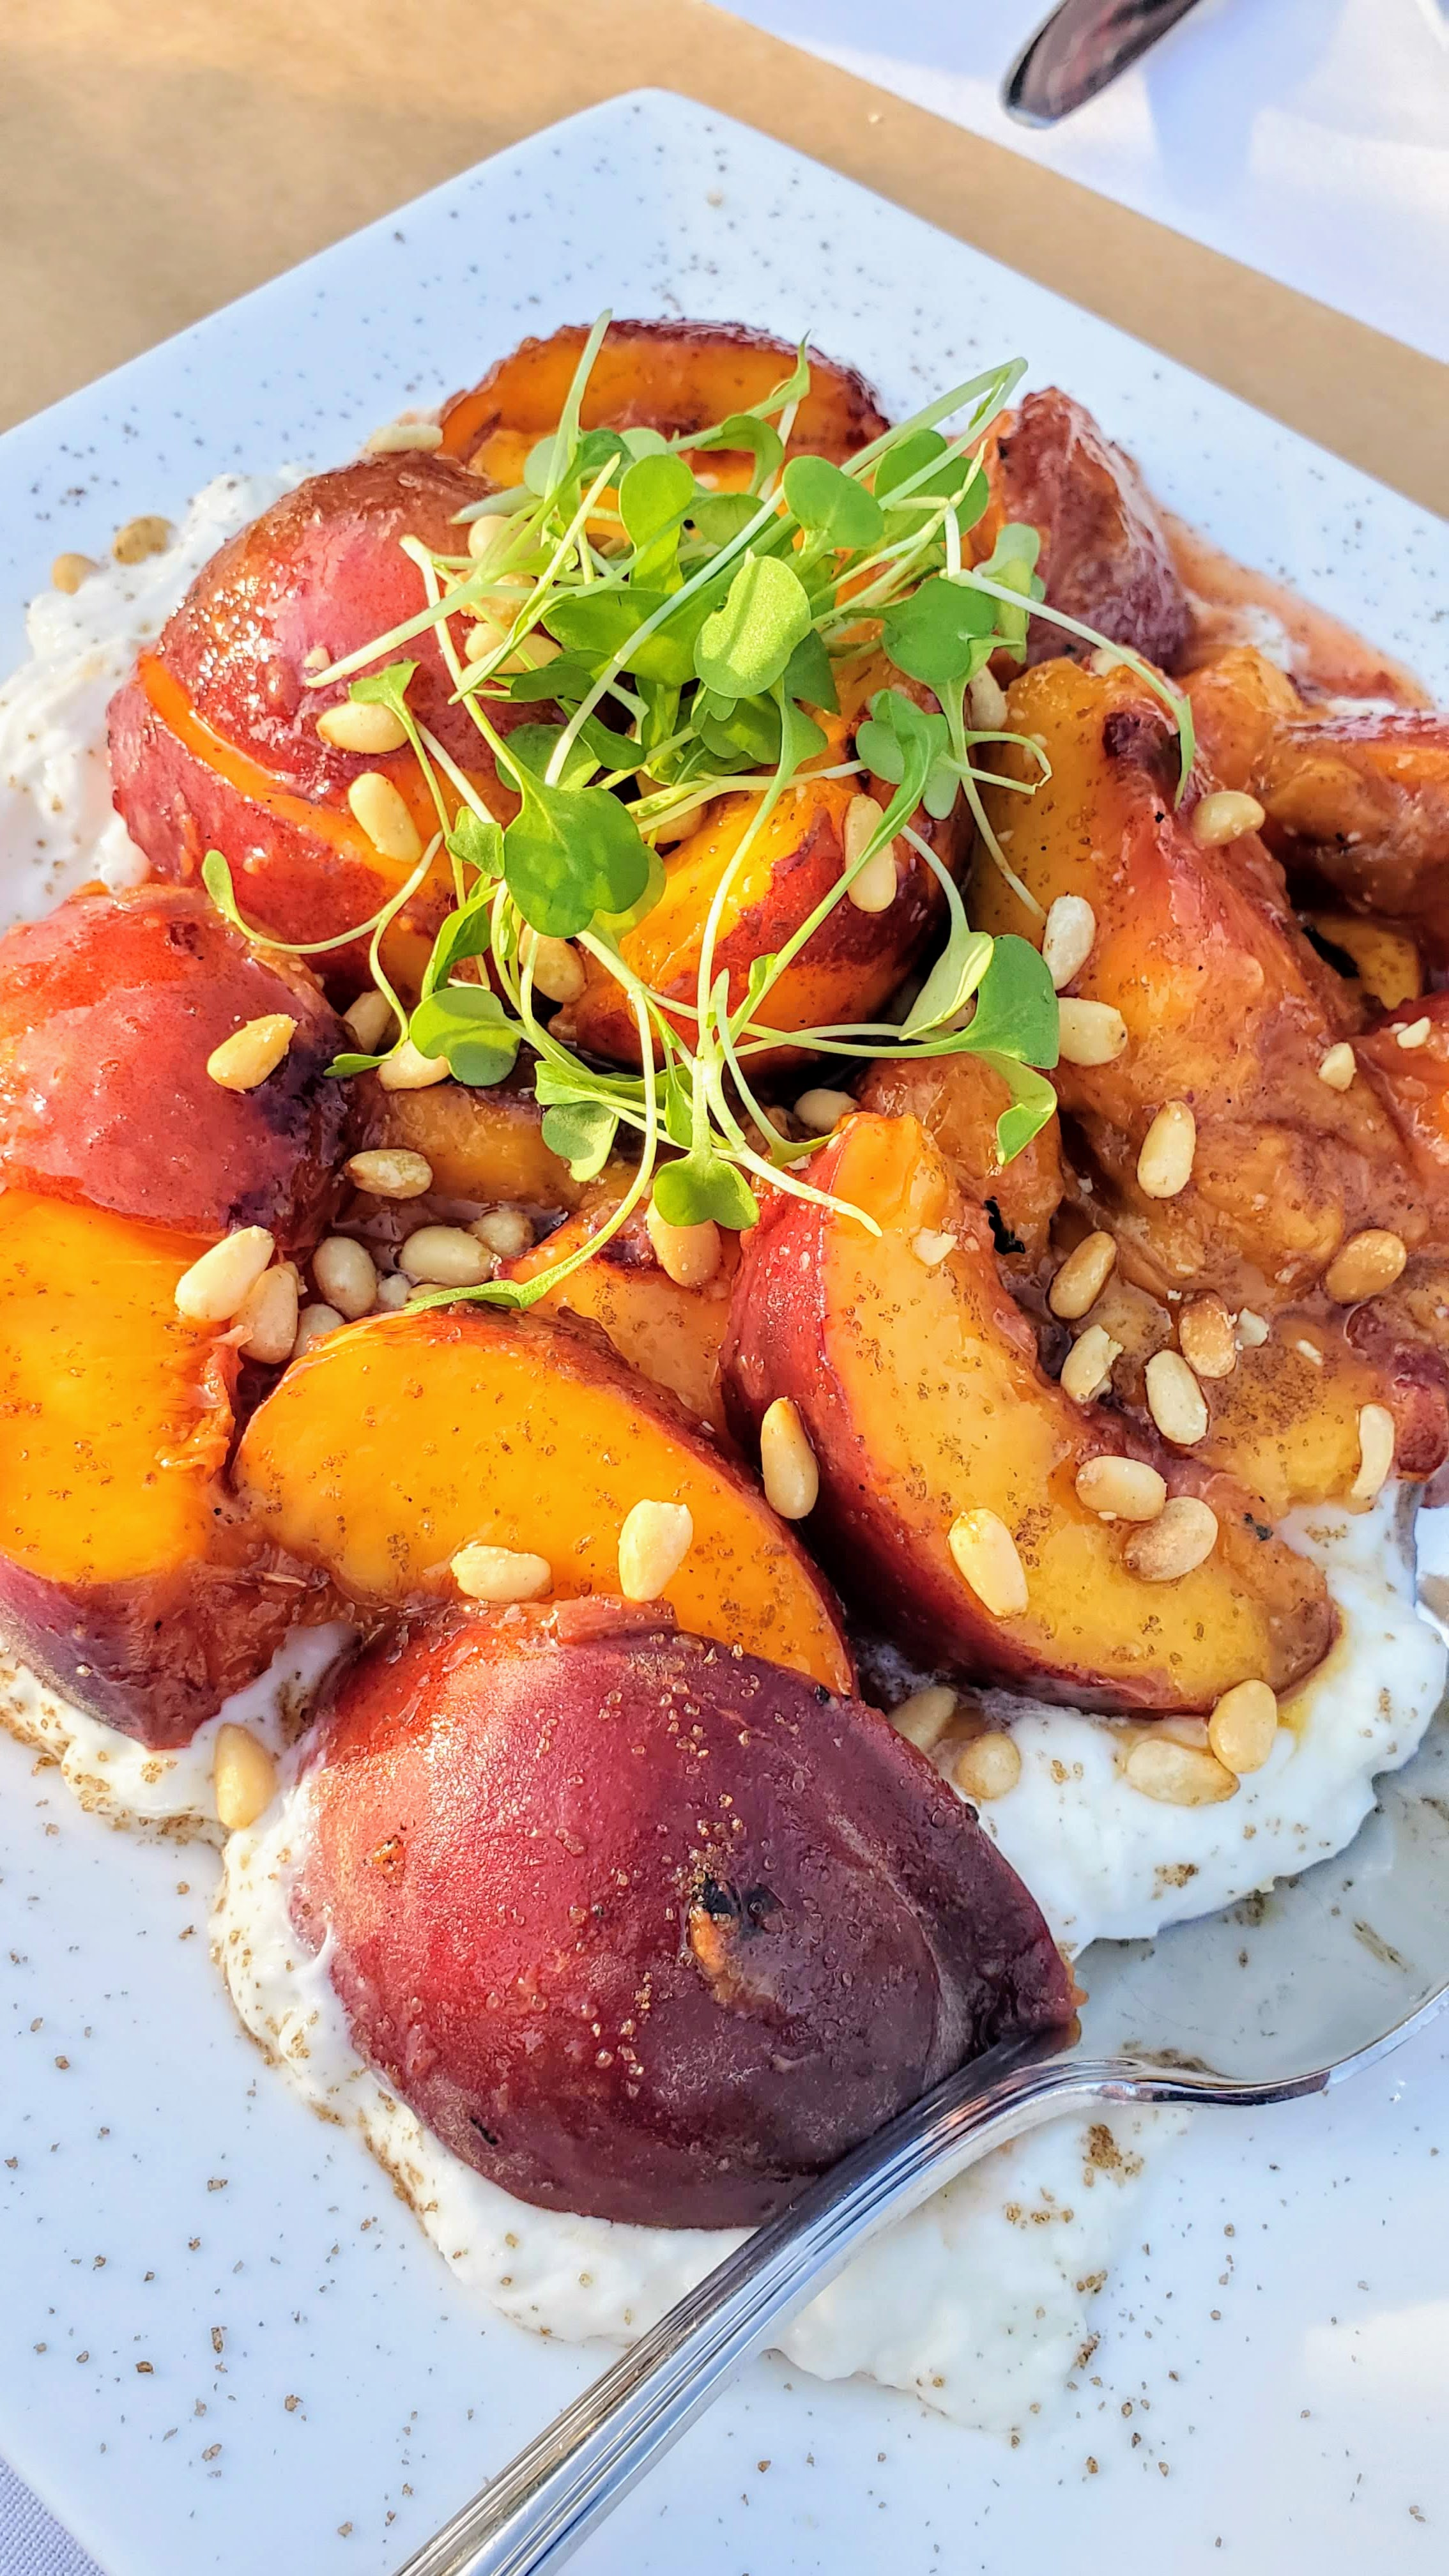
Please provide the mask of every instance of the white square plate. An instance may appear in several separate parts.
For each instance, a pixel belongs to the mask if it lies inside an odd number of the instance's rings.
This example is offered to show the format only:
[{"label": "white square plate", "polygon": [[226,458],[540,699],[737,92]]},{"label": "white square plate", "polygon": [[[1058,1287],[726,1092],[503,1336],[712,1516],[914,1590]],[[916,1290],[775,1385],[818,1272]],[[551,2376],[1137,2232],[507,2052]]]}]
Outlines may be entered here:
[{"label": "white square plate", "polygon": [[[361,2145],[303,2110],[239,2036],[205,1955],[212,1854],[108,1833],[0,1738],[0,1967],[10,2046],[0,2090],[0,2445],[114,2576],[384,2576],[601,2365],[602,2355],[548,2345],[470,2309]],[[819,167],[684,100],[643,92],[560,126],[453,182],[0,441],[0,669],[19,657],[23,606],[62,547],[103,552],[114,525],[140,510],[173,514],[218,470],[331,465],[405,403],[435,401],[521,337],[598,311],[745,318],[856,362],[899,413],[993,357],[1026,353],[1034,380],[1065,383],[1138,453],[1157,492],[1228,547],[1353,620],[1449,696],[1449,531],[1387,491],[1110,328]],[[1334,2576],[1381,2566],[1442,2567],[1449,2498],[1441,2397],[1449,2372],[1449,2231],[1439,2139],[1449,2135],[1449,2064],[1432,2033],[1340,2096],[1254,2123],[1203,2120],[1143,2206],[1143,2241],[1097,2304],[1102,2342],[1058,2416],[1011,2449],[860,2384],[824,2385],[760,2362],[582,2554],[591,2576],[847,2576],[1102,2567],[1130,2576],[1274,2564]]]}]

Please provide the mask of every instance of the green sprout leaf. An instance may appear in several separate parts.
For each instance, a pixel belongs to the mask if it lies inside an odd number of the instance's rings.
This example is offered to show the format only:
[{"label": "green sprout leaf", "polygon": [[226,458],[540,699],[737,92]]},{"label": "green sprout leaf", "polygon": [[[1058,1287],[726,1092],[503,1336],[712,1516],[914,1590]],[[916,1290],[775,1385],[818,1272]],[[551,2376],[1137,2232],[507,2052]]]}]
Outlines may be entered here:
[{"label": "green sprout leaf", "polygon": [[987,1058],[1007,1083],[1013,1095],[1011,1105],[998,1117],[996,1134],[999,1157],[1003,1164],[1013,1160],[1049,1122],[1057,1108],[1056,1092],[1042,1074],[1012,1057],[992,1054]]},{"label": "green sprout leaf", "polygon": [[548,701],[564,704],[578,701],[586,696],[595,675],[595,663],[576,655],[561,653],[542,666],[524,669],[510,676],[509,698],[515,705]]},{"label": "green sprout leaf", "polygon": [[586,928],[598,912],[618,913],[637,903],[650,881],[648,855],[629,810],[607,789],[549,787],[520,761],[514,775],[522,808],[503,834],[504,872],[510,893],[527,922],[543,935],[568,938]]},{"label": "green sprout leaf", "polygon": [[542,1137],[546,1146],[568,1164],[572,1180],[578,1183],[592,1181],[602,1171],[610,1156],[619,1124],[618,1115],[601,1102],[576,1101],[547,1108],[542,1119]]},{"label": "green sprout leaf", "polygon": [[832,662],[820,633],[813,626],[792,653],[783,675],[783,685],[789,696],[832,714],[839,713],[839,703]]},{"label": "green sprout leaf", "polygon": [[[905,486],[911,485],[910,499],[960,502],[976,470],[970,455],[951,455],[946,441],[934,430],[922,429],[903,436],[884,451],[877,461],[874,474],[874,490],[878,502],[901,493]],[[981,481],[980,508],[986,506],[987,490],[984,476]],[[941,459],[939,471],[927,471]],[[972,524],[979,511],[962,524]]]},{"label": "green sprout leaf", "polygon": [[349,688],[349,696],[354,702],[386,705],[402,719],[407,690],[418,668],[417,661],[398,661],[377,672],[365,674],[353,680]]},{"label": "green sprout leaf", "polygon": [[758,516],[759,502],[755,496],[746,492],[732,492],[709,495],[698,491],[689,516],[705,544],[717,547],[727,544]]},{"label": "green sprout leaf", "polygon": [[334,1058],[324,1070],[329,1078],[348,1078],[374,1069],[386,1059],[380,1055],[366,1055],[354,1053],[343,1053]]},{"label": "green sprout leaf", "polygon": [[[511,758],[521,761],[541,780],[564,731],[561,725],[529,723],[514,728],[507,737],[508,750]],[[587,738],[587,724],[571,745],[563,766],[563,775],[555,784],[567,789],[585,786],[600,764],[597,753]]]},{"label": "green sprout leaf", "polygon": [[949,731],[944,715],[922,709],[898,689],[878,691],[870,702],[870,719],[857,730],[856,747],[872,772],[898,788],[889,808],[892,834],[921,801],[925,787],[949,751]]},{"label": "green sprout leaf", "polygon": [[989,658],[999,619],[1014,614],[983,594],[939,574],[926,579],[913,594],[887,612],[882,625],[883,648],[899,670],[941,691],[975,677]]},{"label": "green sprout leaf", "polygon": [[[490,891],[449,915],[439,931],[422,981],[421,999],[426,1000],[437,990],[446,985],[455,968],[467,960],[487,954],[491,946],[492,912]],[[444,1052],[441,1048],[433,1048],[432,1053]]]},{"label": "green sprout leaf", "polygon": [[461,805],[446,838],[446,848],[464,865],[474,867],[484,877],[495,880],[502,872],[502,833],[497,821],[480,816],[472,806]]},{"label": "green sprout leaf", "polygon": [[933,967],[902,1028],[902,1037],[922,1036],[955,1018],[979,987],[990,966],[994,943],[988,934],[970,929],[963,917],[955,923],[947,947]]},{"label": "green sprout leaf", "polygon": [[806,455],[794,458],[784,469],[783,487],[787,505],[804,529],[825,539],[832,548],[855,551],[878,544],[884,532],[884,515],[876,499],[858,482],[824,457]]},{"label": "green sprout leaf", "polygon": [[[624,526],[636,551],[642,553],[660,539],[678,531],[695,498],[695,478],[682,457],[666,452],[647,455],[631,464],[619,484],[619,507]],[[654,575],[643,572],[646,581]]]},{"label": "green sprout leaf", "polygon": [[1035,573],[1040,551],[1040,533],[1032,524],[1011,522],[1001,527],[991,556],[976,569],[1000,585],[1021,592],[1023,607],[1018,611],[999,602],[989,603],[1002,641],[1020,656],[1025,652],[1028,626],[1027,603],[1044,596],[1044,586]]},{"label": "green sprout leaf", "polygon": [[496,994],[477,985],[452,985],[431,994],[413,1009],[409,1031],[413,1043],[425,1056],[445,1056],[456,1079],[472,1087],[491,1087],[506,1078],[516,1058],[522,1032],[507,1018]]},{"label": "green sprout leaf", "polygon": [[646,883],[642,891],[632,904],[618,911],[599,908],[594,917],[596,929],[613,938],[621,938],[640,924],[660,899],[666,885],[666,868],[662,857],[647,841],[644,845],[647,871]]},{"label": "green sprout leaf", "polygon": [[682,1227],[711,1221],[734,1231],[745,1231],[758,1221],[759,1209],[753,1193],[739,1168],[707,1150],[687,1154],[680,1160],[661,1164],[653,1180],[653,1200],[665,1222]]},{"label": "green sprout leaf", "polygon": [[794,568],[775,557],[747,553],[736,572],[723,605],[704,621],[695,644],[694,668],[707,689],[724,698],[754,697],[772,688],[782,676],[795,650],[814,626],[809,598]]},{"label": "green sprout leaf", "polygon": [[977,992],[976,1009],[966,1035],[971,1051],[1011,1058],[1048,1069],[1058,1061],[1058,1004],[1050,976],[1038,950],[1023,938],[1008,934],[995,939],[990,960]]},{"label": "green sprout leaf", "polygon": [[752,412],[737,412],[701,435],[690,434],[689,444],[692,449],[705,451],[718,450],[750,453],[753,459],[752,487],[757,494],[769,476],[778,470],[784,451],[779,434],[769,422]]}]

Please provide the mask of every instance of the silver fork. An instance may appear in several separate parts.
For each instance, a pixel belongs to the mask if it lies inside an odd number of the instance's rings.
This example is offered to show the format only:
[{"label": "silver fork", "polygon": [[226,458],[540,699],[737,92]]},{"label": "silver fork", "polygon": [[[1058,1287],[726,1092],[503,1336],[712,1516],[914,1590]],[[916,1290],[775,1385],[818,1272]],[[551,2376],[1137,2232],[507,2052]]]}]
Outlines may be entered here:
[{"label": "silver fork", "polygon": [[979,2158],[1050,2119],[1125,2103],[1257,2108],[1327,2091],[1382,2058],[1425,2025],[1449,1997],[1449,1721],[1440,1716],[1411,1766],[1380,1784],[1378,1804],[1349,1851],[1220,1916],[1170,1930],[1154,1943],[1097,1944],[1077,1965],[1089,1995],[1076,2039],[994,2051],[953,2076],[806,2191],[780,2218],[756,2232],[617,2361],[397,2572],[399,2576],[529,2576],[558,2566],[711,2402],[726,2381],[885,2224],[900,2219]]}]

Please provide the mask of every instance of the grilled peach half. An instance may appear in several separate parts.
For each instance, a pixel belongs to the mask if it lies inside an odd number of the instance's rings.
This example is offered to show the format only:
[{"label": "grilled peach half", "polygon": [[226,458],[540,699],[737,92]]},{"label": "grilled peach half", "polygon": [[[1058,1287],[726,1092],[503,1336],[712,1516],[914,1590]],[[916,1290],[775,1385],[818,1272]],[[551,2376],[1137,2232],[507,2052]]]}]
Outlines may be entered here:
[{"label": "grilled peach half", "polygon": [[[540,1297],[535,1311],[567,1312],[593,1320],[628,1364],[678,1399],[688,1414],[723,1438],[727,1433],[720,1383],[720,1358],[729,1315],[730,1287],[737,1237],[722,1236],[723,1260],[714,1278],[696,1287],[675,1282],[659,1265],[642,1219],[635,1213],[592,1257]],[[507,1275],[518,1281],[533,1279],[562,1263],[597,1235],[619,1201],[618,1185],[596,1184],[577,1213],[532,1250],[505,1265]]]}]

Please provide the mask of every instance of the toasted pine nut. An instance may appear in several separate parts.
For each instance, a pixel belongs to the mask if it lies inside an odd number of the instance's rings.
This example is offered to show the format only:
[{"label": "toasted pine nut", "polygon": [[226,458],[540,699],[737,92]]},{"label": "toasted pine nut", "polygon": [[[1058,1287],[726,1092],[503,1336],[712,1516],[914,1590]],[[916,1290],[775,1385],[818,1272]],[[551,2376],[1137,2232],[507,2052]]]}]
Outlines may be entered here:
[{"label": "toasted pine nut", "polygon": [[356,1041],[358,1052],[376,1053],[396,1025],[396,1015],[386,996],[375,988],[369,988],[356,998],[344,1015],[344,1023]]},{"label": "toasted pine nut", "polygon": [[1047,912],[1043,936],[1042,955],[1055,989],[1059,991],[1075,977],[1090,955],[1097,933],[1096,915],[1090,902],[1079,896],[1066,895],[1055,898]]},{"label": "toasted pine nut", "polygon": [[321,712],[316,721],[317,734],[325,743],[344,752],[376,756],[401,749],[408,739],[406,727],[393,709],[381,703],[345,699]]},{"label": "toasted pine nut", "polygon": [[462,1227],[437,1224],[424,1226],[406,1238],[398,1253],[399,1268],[414,1282],[440,1286],[472,1286],[481,1284],[489,1275],[488,1258],[473,1235]]},{"label": "toasted pine nut", "polygon": [[1218,1537],[1218,1522],[1211,1508],[1196,1497],[1171,1497],[1156,1521],[1134,1531],[1125,1543],[1124,1558],[1132,1572],[1147,1581],[1175,1581],[1196,1570],[1212,1553]]},{"label": "toasted pine nut", "polygon": [[1262,1680],[1247,1680],[1228,1690],[1216,1703],[1208,1722],[1208,1747],[1223,1766],[1238,1776],[1259,1770],[1272,1752],[1278,1725],[1278,1704],[1273,1690]]},{"label": "toasted pine nut", "polygon": [[1203,796],[1191,814],[1191,829],[1195,840],[1202,846],[1219,846],[1260,829],[1265,819],[1265,809],[1255,797],[1242,791],[1218,790]]},{"label": "toasted pine nut", "polygon": [[1137,1180],[1145,1195],[1162,1201],[1179,1195],[1191,1179],[1196,1149],[1196,1122],[1191,1108],[1183,1101],[1170,1101],[1154,1116],[1141,1148],[1137,1164]]},{"label": "toasted pine nut", "polygon": [[142,514],[123,524],[113,537],[111,551],[114,559],[124,565],[133,565],[167,551],[174,541],[175,531],[171,521],[158,515]]},{"label": "toasted pine nut", "polygon": [[376,1294],[375,1311],[387,1312],[398,1311],[408,1303],[415,1292],[404,1274],[399,1271],[380,1278]]},{"label": "toasted pine nut", "polygon": [[276,1787],[277,1767],[274,1756],[247,1727],[225,1722],[217,1731],[213,1756],[213,1785],[217,1818],[226,1832],[242,1830],[253,1824],[270,1803]]},{"label": "toasted pine nut", "polygon": [[781,1518],[792,1521],[806,1518],[815,1507],[819,1490],[819,1473],[815,1454],[795,1403],[787,1398],[778,1398],[767,1408],[760,1427],[761,1474],[767,1501]]},{"label": "toasted pine nut", "polygon": [[490,514],[470,522],[468,541],[468,554],[475,564],[485,564],[495,561],[507,552],[515,537],[515,522],[511,515]]},{"label": "toasted pine nut", "polygon": [[1128,1034],[1124,1017],[1113,1006],[1093,1000],[1065,997],[1059,1003],[1059,1051],[1062,1062],[1083,1067],[1101,1066],[1115,1061],[1126,1049]]},{"label": "toasted pine nut", "polygon": [[264,1015],[244,1024],[212,1051],[207,1061],[207,1073],[216,1084],[235,1093],[246,1093],[260,1086],[281,1063],[288,1052],[297,1024],[296,1019],[281,1013]]},{"label": "toasted pine nut", "polygon": [[553,1576],[549,1561],[536,1554],[477,1542],[465,1546],[452,1558],[450,1569],[458,1587],[469,1598],[491,1603],[508,1604],[537,1599],[552,1590]]},{"label": "toasted pine nut", "polygon": [[944,1732],[954,1714],[957,1703],[957,1693],[947,1686],[927,1686],[897,1705],[890,1713],[890,1720],[896,1730],[923,1752],[929,1752]]},{"label": "toasted pine nut", "polygon": [[718,1224],[708,1219],[694,1225],[674,1226],[661,1216],[651,1201],[645,1220],[648,1237],[660,1266],[675,1283],[687,1288],[701,1287],[716,1275],[723,1254]]},{"label": "toasted pine nut", "polygon": [[912,1250],[916,1258],[927,1268],[934,1268],[940,1265],[956,1247],[958,1240],[957,1234],[929,1229],[920,1229],[912,1239]]},{"label": "toasted pine nut", "polygon": [[415,1090],[430,1087],[448,1078],[450,1067],[446,1056],[426,1057],[406,1036],[377,1067],[377,1079],[382,1088],[389,1091]]},{"label": "toasted pine nut", "polygon": [[414,451],[428,453],[436,451],[442,444],[442,429],[436,422],[400,419],[376,428],[366,440],[364,452],[370,456]]},{"label": "toasted pine nut", "polygon": [[257,1278],[237,1312],[236,1321],[246,1334],[240,1346],[246,1356],[262,1364],[279,1365],[291,1356],[296,1334],[299,1306],[297,1270],[288,1262],[269,1267]]},{"label": "toasted pine nut", "polygon": [[1157,1802],[1183,1807],[1195,1807],[1224,1801],[1238,1792],[1238,1777],[1211,1753],[1186,1747],[1160,1735],[1138,1740],[1127,1759],[1124,1772],[1132,1787]]},{"label": "toasted pine nut", "polygon": [[51,569],[51,585],[65,595],[73,595],[78,592],[85,580],[101,568],[95,560],[79,552],[63,552],[54,559]]},{"label": "toasted pine nut", "polygon": [[380,771],[365,771],[351,781],[347,791],[347,802],[355,820],[380,855],[398,866],[414,867],[424,847],[409,807],[394,783]]},{"label": "toasted pine nut", "polygon": [[199,1323],[227,1322],[240,1311],[249,1293],[272,1259],[274,1239],[267,1229],[253,1226],[233,1232],[211,1247],[178,1280],[175,1291],[176,1310],[187,1320]]},{"label": "toasted pine nut", "polygon": [[317,1341],[340,1328],[346,1320],[336,1308],[322,1301],[313,1301],[301,1309],[291,1356],[294,1361],[302,1357]]},{"label": "toasted pine nut", "polygon": [[1431,1033],[1432,1021],[1426,1014],[1410,1023],[1400,1025],[1394,1032],[1396,1045],[1403,1051],[1414,1051],[1423,1046]]},{"label": "toasted pine nut", "polygon": [[1252,1310],[1246,1308],[1239,1311],[1236,1324],[1236,1337],[1241,1348],[1259,1348],[1269,1339],[1271,1328],[1267,1320]]},{"label": "toasted pine nut", "polygon": [[626,1599],[647,1602],[659,1598],[680,1567],[693,1544],[693,1520],[687,1506],[644,1499],[632,1507],[621,1526],[618,1549],[620,1589]]},{"label": "toasted pine nut", "polygon": [[1348,1238],[1325,1273],[1323,1284],[1327,1294],[1335,1303],[1349,1305],[1371,1297],[1393,1285],[1403,1272],[1408,1258],[1406,1245],[1396,1233],[1383,1229],[1366,1229]]},{"label": "toasted pine nut", "polygon": [[1111,1337],[1101,1325],[1092,1325],[1078,1338],[1063,1364],[1060,1381],[1063,1391],[1076,1402],[1085,1404],[1094,1400],[1109,1384],[1113,1362],[1122,1354],[1123,1345]]},{"label": "toasted pine nut", "polygon": [[1085,1461],[1075,1479],[1076,1494],[1085,1507],[1103,1518],[1145,1524],[1161,1516],[1167,1500],[1166,1482],[1160,1474],[1148,1464],[1117,1455],[1101,1455]]},{"label": "toasted pine nut", "polygon": [[1238,1349],[1232,1317],[1224,1302],[1213,1293],[1194,1299],[1180,1311],[1178,1327],[1179,1347],[1195,1377],[1214,1381],[1231,1375],[1237,1365]]},{"label": "toasted pine nut", "polygon": [[1006,1524],[992,1510],[982,1508],[962,1512],[949,1528],[948,1543],[958,1570],[991,1616],[1003,1619],[1024,1614],[1029,1604],[1027,1579],[1015,1539]]},{"label": "toasted pine nut", "polygon": [[[848,898],[855,908],[871,915],[890,909],[897,892],[894,839],[877,852],[847,887]],[[846,811],[843,839],[845,867],[851,869],[883,820],[883,810],[872,796],[859,794],[852,797]]]},{"label": "toasted pine nut", "polygon": [[372,1310],[376,1298],[378,1273],[367,1247],[353,1238],[336,1234],[321,1241],[312,1256],[312,1275],[322,1298],[348,1320],[356,1320]]},{"label": "toasted pine nut", "polygon": [[974,730],[999,731],[1006,725],[1008,714],[1007,698],[999,683],[989,669],[984,669],[970,682],[967,694],[971,725]]},{"label": "toasted pine nut", "polygon": [[577,951],[567,940],[540,935],[530,930],[525,931],[520,947],[520,961],[525,964],[532,963],[534,985],[547,998],[561,1004],[573,1003],[584,993],[587,980],[585,967]]},{"label": "toasted pine nut", "polygon": [[1360,1465],[1350,1492],[1350,1500],[1364,1504],[1373,1503],[1393,1468],[1396,1442],[1396,1427],[1393,1413],[1385,1406],[1371,1403],[1361,1407],[1358,1416]]},{"label": "toasted pine nut", "polygon": [[532,1223],[521,1210],[513,1207],[500,1207],[489,1211],[472,1223],[469,1230],[488,1250],[505,1259],[517,1258],[531,1247],[534,1237]]},{"label": "toasted pine nut", "polygon": [[1346,1041],[1341,1041],[1328,1048],[1318,1067],[1318,1078],[1332,1089],[1342,1092],[1351,1087],[1355,1078],[1357,1066],[1353,1046]]},{"label": "toasted pine nut", "polygon": [[1205,1437],[1209,1422],[1208,1408],[1195,1375],[1184,1358],[1176,1351],[1165,1349],[1155,1352],[1146,1363],[1144,1374],[1147,1405],[1153,1419],[1165,1438],[1180,1446],[1191,1446]]},{"label": "toasted pine nut", "polygon": [[794,1103],[794,1116],[807,1134],[829,1135],[844,1118],[854,1113],[857,1103],[850,1094],[826,1087],[819,1087],[805,1091]]},{"label": "toasted pine nut", "polygon": [[988,1801],[1007,1795],[1019,1783],[1022,1767],[1020,1751],[1013,1737],[1005,1731],[990,1731],[968,1742],[956,1758],[952,1775],[956,1788],[975,1801]]},{"label": "toasted pine nut", "polygon": [[381,1198],[407,1200],[425,1194],[433,1184],[433,1169],[422,1154],[404,1148],[377,1148],[361,1152],[351,1157],[345,1167],[347,1176],[358,1190]]},{"label": "toasted pine nut", "polygon": [[1085,1315],[1101,1293],[1115,1265],[1117,1254],[1116,1240],[1101,1230],[1088,1235],[1072,1249],[1054,1276],[1047,1296],[1051,1312],[1061,1320],[1074,1321]]}]

